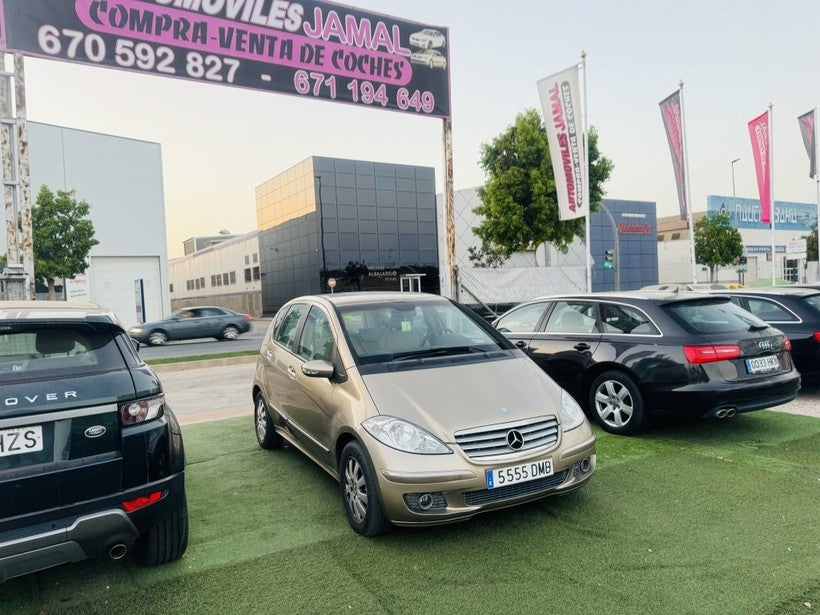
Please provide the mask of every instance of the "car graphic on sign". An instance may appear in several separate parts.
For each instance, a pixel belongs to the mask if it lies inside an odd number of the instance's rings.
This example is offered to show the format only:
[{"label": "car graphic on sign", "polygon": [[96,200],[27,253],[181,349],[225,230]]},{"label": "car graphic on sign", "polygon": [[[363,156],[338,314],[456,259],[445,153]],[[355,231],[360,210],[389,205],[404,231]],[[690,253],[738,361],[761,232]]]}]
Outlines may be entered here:
[{"label": "car graphic on sign", "polygon": [[425,49],[430,49],[444,47],[446,41],[444,35],[439,31],[432,29],[424,29],[420,31],[412,34],[409,36],[409,41],[411,45]]},{"label": "car graphic on sign", "polygon": [[435,68],[446,69],[447,62],[446,57],[436,50],[430,49],[425,49],[414,52],[410,56],[410,62],[413,64],[425,65],[429,68]]}]

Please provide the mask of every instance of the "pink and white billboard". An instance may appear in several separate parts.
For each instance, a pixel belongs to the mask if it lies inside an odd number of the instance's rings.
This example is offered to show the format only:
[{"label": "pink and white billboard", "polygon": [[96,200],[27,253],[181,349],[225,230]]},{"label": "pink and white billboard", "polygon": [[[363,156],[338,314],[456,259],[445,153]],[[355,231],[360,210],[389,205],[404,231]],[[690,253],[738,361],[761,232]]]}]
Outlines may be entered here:
[{"label": "pink and white billboard", "polygon": [[417,23],[318,0],[67,0],[1,0],[2,49],[40,57],[253,89],[271,91],[424,115],[450,117],[449,34],[447,28]]},{"label": "pink and white billboard", "polygon": [[581,120],[581,104],[577,65],[561,72],[539,80],[537,86],[542,107],[556,187],[560,220],[573,219],[588,215],[589,209],[584,193],[584,170],[583,131]]},{"label": "pink and white billboard", "polygon": [[661,113],[671,153],[679,202],[681,219],[686,219],[688,215],[683,139],[680,91],[678,90],[659,103]]},{"label": "pink and white billboard", "polygon": [[771,224],[771,175],[769,117],[769,113],[765,112],[748,123],[748,128],[751,140],[760,200],[760,221],[764,224]]}]

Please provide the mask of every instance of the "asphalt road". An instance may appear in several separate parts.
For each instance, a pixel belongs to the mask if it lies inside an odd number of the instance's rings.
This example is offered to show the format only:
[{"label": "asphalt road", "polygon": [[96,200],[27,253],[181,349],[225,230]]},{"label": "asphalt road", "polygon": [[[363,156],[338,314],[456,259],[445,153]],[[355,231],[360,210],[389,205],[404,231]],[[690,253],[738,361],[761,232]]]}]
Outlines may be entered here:
[{"label": "asphalt road", "polygon": [[145,344],[141,344],[139,354],[145,360],[208,355],[252,350],[256,351],[260,349],[262,339],[272,319],[266,318],[264,319],[256,319],[252,322],[250,331],[241,335],[235,340],[224,340],[220,341],[212,338],[206,338],[167,343],[161,346],[152,346]]}]

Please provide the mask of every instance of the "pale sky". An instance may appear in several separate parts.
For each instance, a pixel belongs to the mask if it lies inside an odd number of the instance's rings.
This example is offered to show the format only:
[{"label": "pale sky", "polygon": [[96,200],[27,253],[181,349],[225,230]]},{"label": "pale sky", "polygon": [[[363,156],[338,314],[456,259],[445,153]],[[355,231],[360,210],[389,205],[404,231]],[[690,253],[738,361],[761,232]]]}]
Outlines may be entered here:
[{"label": "pale sky", "polygon": [[[672,165],[658,104],[684,81],[684,104],[693,210],[705,211],[707,194],[731,195],[733,158],[738,197],[758,198],[747,123],[773,103],[774,191],[776,200],[816,203],[816,184],[808,176],[808,160],[795,118],[820,104],[820,1],[715,0],[594,0],[558,3],[550,0],[349,0],[348,5],[449,29],[454,155],[454,183],[456,190],[482,185],[485,179],[478,163],[481,145],[503,132],[523,109],[539,106],[535,81],[579,62],[581,49],[587,51],[589,120],[598,129],[600,150],[615,163],[606,191],[607,198],[657,201],[659,217],[679,212]],[[226,229],[239,234],[256,228],[254,188],[311,155],[435,166],[438,191],[443,185],[442,120],[317,100],[27,57],[26,78],[29,120],[161,143],[162,148],[169,257],[181,256],[184,239]]]}]

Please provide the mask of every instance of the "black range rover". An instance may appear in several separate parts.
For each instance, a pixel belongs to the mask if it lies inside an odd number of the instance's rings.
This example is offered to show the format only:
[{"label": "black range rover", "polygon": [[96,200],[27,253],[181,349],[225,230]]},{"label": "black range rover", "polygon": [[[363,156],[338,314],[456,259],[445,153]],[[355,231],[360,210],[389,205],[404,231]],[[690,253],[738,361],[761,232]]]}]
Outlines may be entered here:
[{"label": "black range rover", "polygon": [[185,457],[179,424],[165,401],[161,383],[151,369],[143,363],[115,315],[96,304],[37,302],[0,302],[0,581],[60,564],[104,556],[119,559],[132,549],[143,564],[161,564],[181,557],[187,547],[188,525],[184,478]]}]

